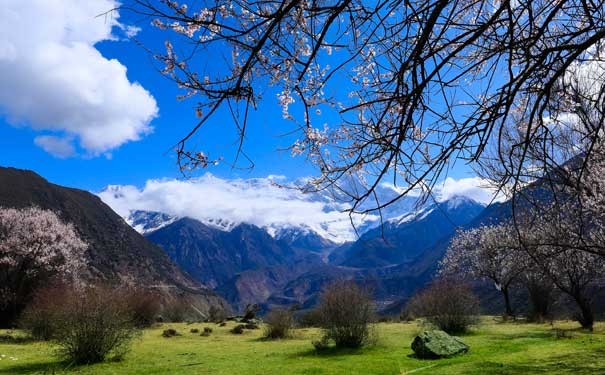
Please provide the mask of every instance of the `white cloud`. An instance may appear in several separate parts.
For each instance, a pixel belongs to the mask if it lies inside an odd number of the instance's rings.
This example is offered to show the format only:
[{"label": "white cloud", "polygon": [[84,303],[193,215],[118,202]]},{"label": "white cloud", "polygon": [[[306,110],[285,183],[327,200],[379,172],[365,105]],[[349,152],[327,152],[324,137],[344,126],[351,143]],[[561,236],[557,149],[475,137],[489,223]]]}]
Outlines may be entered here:
[{"label": "white cloud", "polygon": [[37,138],[36,144],[51,152],[62,145],[59,155],[66,155],[67,144],[74,140],[90,155],[103,154],[129,141],[135,141],[151,131],[150,122],[157,114],[158,110],[155,99],[138,83],[129,81],[126,75],[126,67],[116,60],[104,58],[94,45],[101,41],[118,39],[111,33],[115,26],[127,34],[136,33],[136,29],[118,23],[119,14],[115,11],[105,16],[96,16],[116,7],[118,3],[113,0],[34,0],[30,1],[6,0],[0,8],[0,69],[2,77],[0,88],[0,111],[11,124],[54,132],[54,138]]},{"label": "white cloud", "polygon": [[[127,217],[131,210],[157,211],[176,216],[193,218],[206,222],[212,219],[219,219],[232,223],[248,223],[267,228],[271,232],[284,227],[308,227],[323,236],[339,242],[356,239],[355,233],[347,213],[342,212],[347,206],[335,201],[327,194],[313,193],[305,194],[296,189],[279,187],[275,182],[276,177],[284,181],[284,176],[271,176],[266,178],[226,180],[206,174],[200,178],[189,180],[162,179],[148,180],[142,188],[131,186],[110,186],[98,195],[121,216]],[[491,192],[483,188],[479,178],[470,178],[458,180],[448,178],[438,188],[439,201],[456,196],[467,196],[483,203],[491,201]],[[376,224],[380,219],[375,215],[353,217],[357,226]],[[405,213],[402,208],[389,214],[394,217]]]},{"label": "white cloud", "polygon": [[435,196],[438,201],[445,201],[457,196],[462,196],[467,197],[484,204],[492,203],[492,201],[504,201],[505,199],[504,195],[498,194],[495,199],[496,191],[489,187],[489,182],[479,177],[464,178],[457,180],[449,177],[435,187]]},{"label": "white cloud", "polygon": [[34,143],[40,147],[47,152],[58,158],[66,158],[75,155],[76,151],[70,139],[63,138],[52,136],[38,136],[34,139]]},{"label": "white cloud", "polygon": [[[244,222],[267,228],[271,231],[290,226],[305,226],[325,237],[337,241],[353,240],[355,235],[347,213],[341,212],[345,207],[327,198],[321,199],[296,189],[278,187],[271,178],[224,180],[210,174],[206,174],[200,178],[186,181],[171,179],[149,180],[142,189],[132,186],[112,186],[98,194],[104,202],[108,204],[120,215],[126,217],[131,210],[140,210],[157,211],[177,216],[190,217],[207,222],[210,219],[220,219],[237,223]],[[375,216],[357,217],[358,224],[363,220],[377,220]]]}]

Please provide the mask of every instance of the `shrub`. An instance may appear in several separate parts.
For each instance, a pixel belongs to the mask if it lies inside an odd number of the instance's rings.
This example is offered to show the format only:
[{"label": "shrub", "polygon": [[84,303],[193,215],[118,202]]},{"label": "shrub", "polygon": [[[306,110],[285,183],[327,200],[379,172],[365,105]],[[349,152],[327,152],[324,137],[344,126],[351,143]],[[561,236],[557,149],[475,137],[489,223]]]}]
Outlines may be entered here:
[{"label": "shrub", "polygon": [[214,305],[209,308],[208,317],[208,321],[211,322],[221,322],[228,318],[228,314],[227,312],[223,307]]},{"label": "shrub", "polygon": [[473,294],[469,286],[465,283],[451,279],[439,279],[432,283],[425,289],[416,294],[408,303],[406,307],[406,315],[425,318],[427,322],[450,334],[462,333],[468,330],[469,326],[477,323],[480,310],[480,306],[478,298]]},{"label": "shrub", "polygon": [[321,351],[325,350],[329,348],[329,338],[328,340],[326,336],[323,336],[320,340],[316,340],[312,341],[312,345],[313,345],[316,351]]},{"label": "shrub", "polygon": [[236,334],[243,334],[245,326],[241,324],[239,324],[230,330],[231,333]]},{"label": "shrub", "polygon": [[297,321],[299,326],[304,327],[321,327],[321,312],[317,309],[311,309],[304,311],[297,316]]},{"label": "shrub", "polygon": [[53,314],[61,303],[66,299],[66,286],[61,284],[55,284],[45,288],[38,289],[29,305],[27,306],[19,320],[19,326],[30,334],[31,337],[37,340],[50,340],[53,336]]},{"label": "shrub", "polygon": [[161,315],[164,322],[180,322],[191,321],[195,320],[200,317],[191,306],[190,302],[183,298],[174,298],[176,299],[166,301],[161,311]]},{"label": "shrub", "polygon": [[198,333],[200,332],[199,329],[195,328],[192,328],[190,331],[190,333]]},{"label": "shrub", "polygon": [[248,304],[245,309],[245,310],[243,318],[245,320],[251,320],[256,318],[256,314],[261,310],[260,306],[257,304]]},{"label": "shrub", "polygon": [[227,323],[225,322],[220,322],[219,325],[219,327],[223,327],[227,325]]},{"label": "shrub", "polygon": [[60,348],[58,352],[64,359],[76,364],[86,364],[100,362],[110,356],[120,358],[128,351],[132,339],[137,335],[138,331],[134,326],[131,312],[128,306],[119,298],[115,298],[114,288],[98,287],[87,287],[77,290],[72,288],[64,294],[65,298],[57,304],[52,315],[52,321],[53,339]]},{"label": "shrub", "polygon": [[272,339],[278,339],[290,337],[291,331],[293,327],[294,323],[293,315],[291,311],[283,310],[272,310],[265,318],[265,322],[266,324],[264,333],[264,337]]},{"label": "shrub", "polygon": [[179,334],[176,330],[172,328],[167,328],[169,329],[164,330],[162,334],[163,337],[171,337],[178,336]]},{"label": "shrub", "polygon": [[332,340],[339,347],[357,348],[371,343],[372,335],[370,324],[374,316],[374,309],[373,302],[368,291],[362,289],[352,282],[340,281],[327,286],[322,292],[318,309],[320,314],[321,326],[324,335],[323,340],[326,341]]},{"label": "shrub", "polygon": [[160,296],[157,294],[147,290],[138,288],[130,288],[122,290],[121,295],[131,312],[133,320],[133,322],[137,327],[142,328],[151,326],[158,318],[161,307],[160,300]]},{"label": "shrub", "polygon": [[213,329],[209,327],[204,327],[204,330],[203,328],[204,333],[208,333],[209,334],[213,332]]}]

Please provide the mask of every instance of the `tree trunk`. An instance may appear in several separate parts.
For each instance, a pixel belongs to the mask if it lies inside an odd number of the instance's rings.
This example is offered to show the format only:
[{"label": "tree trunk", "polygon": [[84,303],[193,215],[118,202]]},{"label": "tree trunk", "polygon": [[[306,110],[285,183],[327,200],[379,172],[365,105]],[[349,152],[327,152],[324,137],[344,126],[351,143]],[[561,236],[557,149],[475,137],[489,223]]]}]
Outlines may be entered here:
[{"label": "tree trunk", "polygon": [[507,319],[514,316],[514,313],[512,309],[510,300],[509,291],[507,287],[506,288],[502,288],[502,293],[504,298],[505,308],[505,319]]},{"label": "tree trunk", "polygon": [[588,300],[581,295],[574,295],[574,299],[576,302],[580,311],[577,321],[582,325],[582,328],[592,331],[593,330],[594,316],[592,305]]}]

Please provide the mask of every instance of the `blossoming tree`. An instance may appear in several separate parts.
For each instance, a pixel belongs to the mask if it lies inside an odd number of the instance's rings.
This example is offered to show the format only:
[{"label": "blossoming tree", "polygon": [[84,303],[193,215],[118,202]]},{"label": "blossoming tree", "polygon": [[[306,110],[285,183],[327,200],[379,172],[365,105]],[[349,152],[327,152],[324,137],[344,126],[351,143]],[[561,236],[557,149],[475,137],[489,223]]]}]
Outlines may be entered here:
[{"label": "blossoming tree", "polygon": [[[291,147],[292,154],[303,154],[318,166],[319,174],[314,181],[317,188],[339,186],[354,203],[352,212],[380,209],[394,201],[377,202],[369,209],[361,203],[376,198],[372,193],[385,178],[403,185],[401,196],[416,188],[429,190],[456,159],[480,164],[486,147],[496,147],[495,160],[503,164],[514,154],[518,163],[508,172],[514,181],[532,162],[525,155],[531,145],[547,146],[557,139],[542,136],[552,128],[552,121],[573,110],[569,103],[567,72],[604,63],[605,11],[604,1],[558,0],[521,1],[455,0],[420,1],[380,0],[279,1],[213,0],[191,3],[168,0],[135,0],[122,8],[144,15],[165,34],[165,51],[155,50],[155,57],[162,62],[162,72],[184,90],[181,98],[197,98],[195,111],[200,121],[185,132],[176,150],[183,170],[206,166],[221,159],[188,147],[193,136],[221,107],[229,111],[240,137],[237,156],[245,155],[244,142],[250,111],[258,108],[268,87],[275,89],[275,100],[300,137]],[[498,147],[503,140],[503,130],[513,121],[523,136],[509,151]],[[363,188],[352,191],[342,182],[352,175],[363,182]],[[599,134],[597,129],[590,129],[587,139],[594,141]],[[605,72],[596,70],[593,79],[601,82]]]},{"label": "blossoming tree", "polygon": [[443,259],[440,263],[440,273],[465,274],[474,278],[490,280],[495,286],[502,294],[505,308],[505,316],[513,316],[514,312],[510,300],[510,290],[513,284],[518,281],[526,267],[526,262],[522,261],[521,247],[519,243],[518,238],[508,223],[494,225],[488,225],[464,231],[459,231],[452,241]]},{"label": "blossoming tree", "polygon": [[57,276],[69,278],[77,278],[84,261],[83,254],[87,247],[86,243],[81,240],[72,225],[64,223],[54,212],[32,207],[23,209],[0,208],[0,323],[5,324],[13,320],[27,303],[34,290],[52,277]]}]

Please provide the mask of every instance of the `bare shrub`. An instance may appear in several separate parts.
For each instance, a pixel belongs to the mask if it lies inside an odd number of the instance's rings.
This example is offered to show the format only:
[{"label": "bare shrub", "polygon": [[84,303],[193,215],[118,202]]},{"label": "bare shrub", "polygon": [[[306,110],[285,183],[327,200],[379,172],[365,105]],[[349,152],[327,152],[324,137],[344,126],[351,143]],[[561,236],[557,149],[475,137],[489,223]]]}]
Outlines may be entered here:
[{"label": "bare shrub", "polygon": [[175,330],[177,329],[170,328],[163,330],[162,336],[167,338],[172,337],[179,336],[180,334]]},{"label": "bare shrub", "polygon": [[310,309],[303,312],[297,315],[297,321],[299,326],[304,327],[321,327],[321,314],[319,309],[313,308],[315,309]]},{"label": "bare shrub", "polygon": [[60,347],[58,354],[65,359],[76,364],[86,364],[100,362],[111,356],[115,358],[120,358],[128,351],[131,341],[139,332],[134,325],[131,311],[126,303],[119,298],[115,298],[115,291],[111,288],[97,286],[66,290],[62,301],[56,305],[52,314],[52,321],[53,339]]},{"label": "bare shrub", "polygon": [[480,306],[478,298],[474,295],[467,284],[454,279],[440,279],[435,281],[425,289],[416,294],[408,303],[406,307],[407,316],[423,317],[431,324],[448,333],[462,333],[468,330],[469,326],[477,323],[480,310]]},{"label": "bare shrub", "polygon": [[209,308],[208,317],[208,321],[210,322],[219,323],[227,319],[228,315],[228,313],[223,307],[214,305]]},{"label": "bare shrub", "polygon": [[245,309],[244,315],[243,318],[245,320],[251,320],[256,318],[256,316],[261,310],[260,306],[257,304],[248,304]]},{"label": "bare shrub", "polygon": [[278,309],[273,311],[269,312],[265,318],[265,322],[266,324],[264,332],[264,337],[271,339],[278,339],[287,338],[291,336],[291,332],[294,325],[294,321],[292,311]]},{"label": "bare shrub", "polygon": [[53,336],[53,315],[61,303],[65,300],[66,286],[61,284],[54,284],[45,288],[41,288],[36,291],[32,300],[27,306],[20,318],[19,322],[19,326],[30,334],[31,337],[37,340],[50,340]]},{"label": "bare shrub", "polygon": [[185,298],[177,298],[166,301],[161,311],[161,315],[164,322],[178,322],[193,321],[199,318],[199,314],[191,307],[191,303]]},{"label": "bare shrub", "polygon": [[160,296],[156,293],[140,288],[130,288],[122,290],[121,298],[123,298],[125,303],[131,311],[133,322],[137,327],[142,328],[151,326],[156,321],[161,309]]},{"label": "bare shrub", "polygon": [[372,331],[370,325],[374,317],[374,305],[370,295],[367,290],[362,289],[352,282],[343,281],[339,281],[329,285],[323,290],[318,308],[320,316],[320,322],[324,337],[323,341],[331,340],[339,347],[358,348],[372,343]]}]

